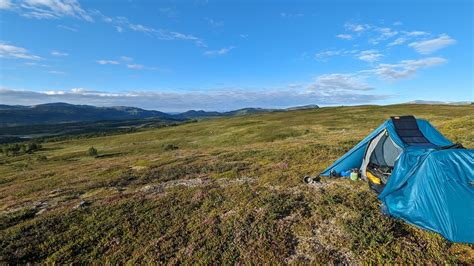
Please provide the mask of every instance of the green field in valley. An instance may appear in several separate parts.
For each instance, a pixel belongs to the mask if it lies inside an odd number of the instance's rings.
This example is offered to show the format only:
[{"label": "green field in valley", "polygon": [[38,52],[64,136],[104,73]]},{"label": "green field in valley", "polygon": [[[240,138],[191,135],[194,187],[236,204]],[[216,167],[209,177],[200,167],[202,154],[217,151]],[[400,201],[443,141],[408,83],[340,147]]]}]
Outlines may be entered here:
[{"label": "green field in valley", "polygon": [[[60,263],[82,262],[198,264],[221,263],[269,264],[386,262],[397,263],[407,262],[458,263],[474,264],[474,245],[449,243],[440,236],[382,215],[375,195],[364,182],[341,179],[324,179],[318,185],[307,185],[302,182],[302,176],[321,171],[392,115],[412,114],[428,120],[452,141],[462,143],[465,147],[474,148],[474,105],[393,105],[389,106],[334,107],[211,119],[175,126],[100,137],[78,138],[43,142],[40,150],[30,154],[15,156],[0,156],[0,262],[19,263],[33,262]],[[97,148],[98,156],[89,156],[89,147]]]}]

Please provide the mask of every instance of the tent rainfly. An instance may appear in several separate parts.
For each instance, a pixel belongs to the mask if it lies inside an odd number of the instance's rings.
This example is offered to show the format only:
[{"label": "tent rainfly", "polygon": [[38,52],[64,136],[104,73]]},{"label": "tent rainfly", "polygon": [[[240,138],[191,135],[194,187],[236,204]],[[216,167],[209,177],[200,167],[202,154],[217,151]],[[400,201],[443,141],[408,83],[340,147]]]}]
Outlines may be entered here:
[{"label": "tent rainfly", "polygon": [[356,168],[360,171],[361,177],[369,183],[370,187],[376,191],[382,203],[382,210],[390,215],[422,228],[436,232],[453,242],[474,243],[474,149],[464,149],[460,144],[454,144],[447,139],[428,122],[421,119],[416,119],[412,116],[391,117],[323,172],[321,176],[336,176],[341,172]]}]

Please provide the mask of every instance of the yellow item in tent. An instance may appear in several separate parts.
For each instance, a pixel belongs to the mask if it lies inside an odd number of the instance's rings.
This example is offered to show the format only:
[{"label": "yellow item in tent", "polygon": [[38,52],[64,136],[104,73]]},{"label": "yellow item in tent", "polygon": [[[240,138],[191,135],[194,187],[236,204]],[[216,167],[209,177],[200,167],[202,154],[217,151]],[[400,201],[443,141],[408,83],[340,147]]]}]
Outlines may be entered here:
[{"label": "yellow item in tent", "polygon": [[366,171],[366,175],[369,180],[373,183],[379,185],[381,184],[381,180],[377,177],[368,171]]}]

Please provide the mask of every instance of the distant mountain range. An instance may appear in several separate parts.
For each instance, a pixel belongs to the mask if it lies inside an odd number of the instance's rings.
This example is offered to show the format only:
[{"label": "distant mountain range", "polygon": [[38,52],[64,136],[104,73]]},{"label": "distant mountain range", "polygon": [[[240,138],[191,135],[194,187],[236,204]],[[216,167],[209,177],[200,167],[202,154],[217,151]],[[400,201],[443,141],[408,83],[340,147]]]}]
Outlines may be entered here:
[{"label": "distant mountain range", "polygon": [[446,101],[431,101],[419,100],[415,100],[413,101],[407,102],[407,104],[439,104],[456,105],[469,105],[473,103],[469,101],[467,101],[452,102]]},{"label": "distant mountain range", "polygon": [[32,125],[35,124],[49,124],[69,122],[85,122],[107,120],[114,120],[137,119],[152,117],[165,118],[170,118],[168,114],[157,111],[151,111],[130,107],[98,107],[86,105],[75,105],[64,103],[51,103],[32,106],[18,106],[0,105],[0,126]]},{"label": "distant mountain range", "polygon": [[75,122],[85,122],[135,119],[158,118],[165,120],[184,120],[224,116],[234,116],[268,112],[320,108],[316,105],[301,106],[284,109],[245,108],[227,112],[211,112],[200,110],[192,110],[176,114],[171,114],[163,112],[151,110],[145,110],[140,108],[119,106],[117,107],[99,107],[87,105],[76,105],[65,103],[50,103],[31,106],[9,105],[0,105],[0,127],[26,125],[51,124]]}]

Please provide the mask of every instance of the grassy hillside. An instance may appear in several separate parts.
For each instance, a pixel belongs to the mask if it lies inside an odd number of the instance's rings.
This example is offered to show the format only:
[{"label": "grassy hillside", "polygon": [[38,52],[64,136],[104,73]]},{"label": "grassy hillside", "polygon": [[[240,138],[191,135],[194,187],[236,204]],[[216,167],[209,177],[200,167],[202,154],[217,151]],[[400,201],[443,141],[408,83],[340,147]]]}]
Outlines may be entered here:
[{"label": "grassy hillside", "polygon": [[[474,263],[474,245],[451,244],[438,235],[380,215],[377,198],[363,181],[325,179],[319,186],[302,184],[302,176],[320,172],[391,115],[413,114],[431,121],[446,137],[474,148],[474,106],[395,105],[382,107],[371,106],[326,108],[207,120],[178,126],[110,136],[43,143],[43,149],[35,153],[13,157],[0,157],[0,262],[133,262],[203,263],[260,263],[394,262]],[[87,151],[92,146],[98,150],[99,157],[88,156]]]}]

